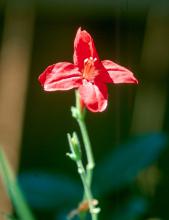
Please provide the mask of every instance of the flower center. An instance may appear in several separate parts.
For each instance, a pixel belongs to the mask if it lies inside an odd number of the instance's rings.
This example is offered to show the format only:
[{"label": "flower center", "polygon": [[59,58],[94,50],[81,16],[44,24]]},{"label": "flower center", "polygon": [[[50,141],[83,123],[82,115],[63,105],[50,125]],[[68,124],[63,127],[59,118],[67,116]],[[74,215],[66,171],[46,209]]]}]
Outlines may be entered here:
[{"label": "flower center", "polygon": [[91,57],[89,58],[84,59],[84,63],[83,76],[86,80],[92,81],[95,77],[97,74],[97,70],[96,72],[94,64],[97,59],[98,58],[96,58]]}]

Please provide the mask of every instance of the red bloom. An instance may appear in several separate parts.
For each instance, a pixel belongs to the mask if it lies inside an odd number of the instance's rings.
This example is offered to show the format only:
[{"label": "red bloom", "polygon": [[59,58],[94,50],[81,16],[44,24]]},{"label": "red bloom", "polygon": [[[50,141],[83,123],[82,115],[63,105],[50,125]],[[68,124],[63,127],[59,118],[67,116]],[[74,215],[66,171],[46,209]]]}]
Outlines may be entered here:
[{"label": "red bloom", "polygon": [[47,67],[43,73],[39,76],[39,80],[45,91],[68,90],[74,88],[78,88],[81,100],[88,109],[93,112],[101,112],[106,109],[108,96],[107,90],[106,83],[111,83],[115,84],[120,83],[138,83],[137,79],[134,77],[132,72],[125,68],[109,60],[100,61],[99,57],[95,48],[94,42],[92,38],[89,33],[85,31],[81,31],[81,28],[79,28],[76,35],[74,43],[74,54],[73,58],[74,60],[74,64],[67,62],[60,62]]}]

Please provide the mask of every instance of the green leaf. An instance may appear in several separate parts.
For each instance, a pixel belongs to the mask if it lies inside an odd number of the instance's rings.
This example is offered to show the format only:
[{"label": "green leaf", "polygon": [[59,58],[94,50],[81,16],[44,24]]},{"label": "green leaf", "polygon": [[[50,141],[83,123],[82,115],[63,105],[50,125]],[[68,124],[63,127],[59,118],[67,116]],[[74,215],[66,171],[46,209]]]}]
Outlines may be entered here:
[{"label": "green leaf", "polygon": [[15,208],[16,212],[18,216],[21,220],[34,220],[34,218],[31,212],[28,207],[21,191],[19,187],[14,174],[7,160],[3,150],[0,147],[0,172],[2,176],[2,179],[4,183],[8,194]]},{"label": "green leaf", "polygon": [[19,183],[30,205],[35,209],[51,210],[60,209],[62,210],[75,208],[81,199],[83,194],[82,188],[80,184],[71,178],[64,175],[45,172],[41,170],[34,170],[36,171],[32,171],[20,173],[19,178]]},{"label": "green leaf", "polygon": [[156,133],[158,134],[149,134],[140,136],[133,139],[126,144],[122,145],[118,147],[105,158],[101,163],[96,166],[95,177],[96,182],[94,188],[99,195],[122,187],[127,184],[131,183],[140,171],[144,169],[153,163],[159,156],[161,152],[165,147],[168,140],[166,135]]}]

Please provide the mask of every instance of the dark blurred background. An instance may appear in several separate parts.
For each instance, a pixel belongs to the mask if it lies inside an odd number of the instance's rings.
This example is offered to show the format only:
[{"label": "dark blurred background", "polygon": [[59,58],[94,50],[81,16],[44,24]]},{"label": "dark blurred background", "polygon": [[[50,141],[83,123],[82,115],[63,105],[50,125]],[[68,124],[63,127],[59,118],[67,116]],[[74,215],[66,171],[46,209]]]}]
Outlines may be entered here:
[{"label": "dark blurred background", "polygon": [[[82,195],[81,183],[77,174],[75,164],[64,155],[69,151],[66,136],[67,132],[79,131],[77,124],[71,116],[70,108],[74,103],[74,91],[47,93],[43,91],[37,79],[40,74],[47,66],[60,61],[67,61],[72,62],[74,37],[79,26],[86,30],[94,37],[96,47],[101,59],[110,59],[132,70],[139,81],[139,85],[109,85],[109,102],[107,110],[102,113],[87,113],[86,119],[96,161],[96,172],[94,178],[94,190],[102,208],[100,219],[125,220],[151,219],[156,220],[169,220],[168,204],[169,192],[169,179],[168,175],[169,167],[168,133],[169,129],[169,86],[168,82],[169,70],[169,1],[106,0],[88,1],[72,0],[68,1],[64,0],[12,0],[0,0],[0,140],[14,169],[18,171],[18,178],[30,206],[38,219],[66,219],[66,213],[75,208]],[[0,198],[0,209],[8,212],[10,204],[1,187]]]}]

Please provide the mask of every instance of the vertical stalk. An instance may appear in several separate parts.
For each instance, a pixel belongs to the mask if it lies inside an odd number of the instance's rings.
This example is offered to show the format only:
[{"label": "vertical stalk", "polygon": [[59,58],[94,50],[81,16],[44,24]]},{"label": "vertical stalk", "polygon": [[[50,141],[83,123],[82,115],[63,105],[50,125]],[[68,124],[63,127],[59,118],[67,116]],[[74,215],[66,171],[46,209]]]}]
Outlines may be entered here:
[{"label": "vertical stalk", "polygon": [[28,206],[22,193],[18,184],[15,176],[8,162],[2,149],[0,147],[0,172],[2,176],[3,181],[9,196],[14,205],[16,212],[19,218],[19,219],[24,220],[35,220],[35,219],[31,211]]},{"label": "vertical stalk", "polygon": [[78,92],[77,90],[76,92],[76,108],[78,112],[77,117],[75,117],[77,121],[80,128],[80,129],[82,136],[85,149],[87,158],[87,164],[86,168],[87,172],[87,177],[89,186],[91,186],[92,179],[94,166],[95,166],[95,162],[94,159],[91,145],[87,130],[84,118],[84,111],[81,104],[80,99]]},{"label": "vertical stalk", "polygon": [[91,190],[92,179],[94,166],[95,166],[95,162],[94,159],[91,145],[87,130],[84,118],[85,116],[85,110],[83,107],[83,103],[81,103],[81,100],[78,91],[76,91],[76,107],[73,107],[72,110],[72,114],[73,116],[76,120],[80,128],[81,133],[83,141],[87,159],[86,171],[84,167],[81,159],[76,161],[78,169],[78,173],[79,173],[83,184],[84,190],[84,199],[82,200],[87,200],[88,202],[90,212],[92,220],[97,220],[98,214],[100,210],[100,208],[95,207],[93,204],[93,196]]},{"label": "vertical stalk", "polygon": [[83,185],[86,199],[88,200],[89,208],[91,215],[92,220],[97,220],[98,210],[98,208],[95,208],[92,202],[93,202],[93,198],[92,193],[90,187],[88,183],[88,180],[86,178],[85,170],[84,168],[81,160],[79,160],[78,162],[77,160],[78,171],[80,175]]},{"label": "vertical stalk", "polygon": [[[99,208],[95,207],[96,203],[97,205],[97,200],[95,205],[93,197],[91,190],[91,187],[88,181],[87,174],[86,176],[86,171],[83,165],[82,160],[80,143],[78,137],[76,133],[74,132],[72,136],[72,138],[70,134],[68,134],[68,140],[70,149],[70,153],[67,153],[67,157],[68,156],[73,160],[75,161],[78,169],[78,172],[81,178],[84,190],[84,195],[85,199],[82,203],[84,202],[88,204],[87,205],[85,209],[86,211],[89,209],[91,215],[91,219],[93,220],[97,220],[97,216],[100,210]],[[84,217],[85,219],[85,216]]]}]

